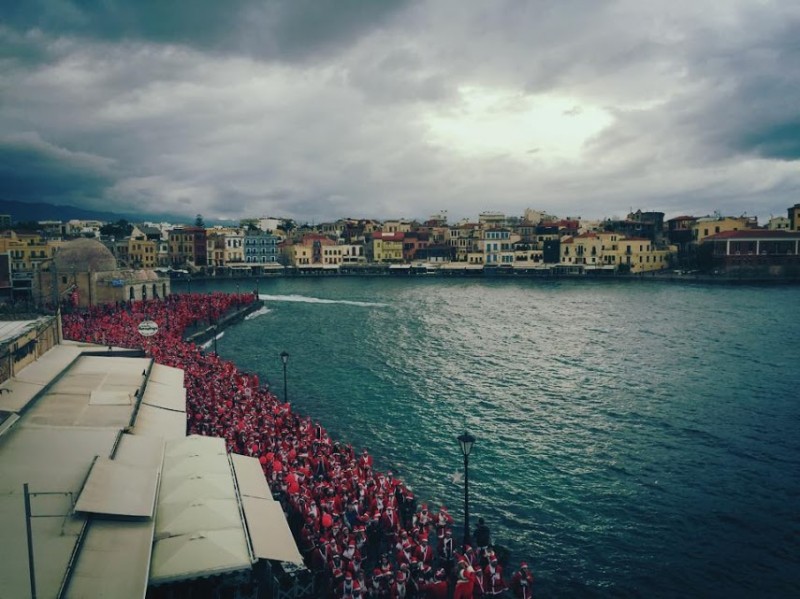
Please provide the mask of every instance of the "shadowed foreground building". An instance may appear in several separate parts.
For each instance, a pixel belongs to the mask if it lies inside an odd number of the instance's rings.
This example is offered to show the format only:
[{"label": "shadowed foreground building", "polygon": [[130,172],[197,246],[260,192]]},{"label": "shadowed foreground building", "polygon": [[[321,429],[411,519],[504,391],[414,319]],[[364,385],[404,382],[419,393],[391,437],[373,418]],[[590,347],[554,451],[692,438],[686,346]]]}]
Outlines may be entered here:
[{"label": "shadowed foreground building", "polygon": [[279,503],[274,501],[257,458],[228,454],[223,439],[186,435],[184,371],[163,366],[135,351],[64,342],[43,353],[34,352],[26,367],[14,371],[0,386],[0,529],[3,533],[3,554],[0,560],[0,594],[4,597],[32,597],[26,528],[30,524],[36,597],[231,597],[294,596],[279,593],[276,575],[302,571],[302,561]]}]

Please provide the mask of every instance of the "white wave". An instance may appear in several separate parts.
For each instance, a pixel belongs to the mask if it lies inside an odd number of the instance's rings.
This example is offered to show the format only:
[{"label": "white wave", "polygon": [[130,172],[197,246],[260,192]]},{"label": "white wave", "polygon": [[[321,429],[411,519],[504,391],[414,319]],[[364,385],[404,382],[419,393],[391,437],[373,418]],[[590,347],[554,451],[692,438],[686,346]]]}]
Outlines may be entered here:
[{"label": "white wave", "polygon": [[245,320],[250,320],[269,313],[272,311],[265,306],[260,308],[245,316]]},{"label": "white wave", "polygon": [[334,300],[297,295],[259,295],[259,299],[267,301],[299,302],[306,303],[329,304],[339,304],[366,307],[386,307],[386,304],[381,303],[344,300]]},{"label": "white wave", "polygon": [[215,339],[219,339],[223,337],[224,335],[224,331],[217,333],[216,337],[212,337],[201,345],[200,347],[204,350],[210,348],[213,343]]}]

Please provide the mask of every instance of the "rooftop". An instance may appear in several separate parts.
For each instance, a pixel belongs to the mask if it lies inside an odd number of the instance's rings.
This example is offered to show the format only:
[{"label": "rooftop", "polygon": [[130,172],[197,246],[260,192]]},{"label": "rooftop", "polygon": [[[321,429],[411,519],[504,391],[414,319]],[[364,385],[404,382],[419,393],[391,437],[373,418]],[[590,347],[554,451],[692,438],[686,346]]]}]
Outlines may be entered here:
[{"label": "rooftop", "polygon": [[0,386],[0,411],[8,416],[0,425],[0,527],[3,531],[3,558],[0,562],[1,597],[30,596],[24,485],[29,493],[37,596],[47,597],[144,597],[149,586],[251,569],[258,559],[302,563],[279,503],[274,501],[257,459],[227,454],[223,439],[186,436],[184,371],[154,363],[151,358],[127,356],[119,349],[67,342],[56,346]]}]

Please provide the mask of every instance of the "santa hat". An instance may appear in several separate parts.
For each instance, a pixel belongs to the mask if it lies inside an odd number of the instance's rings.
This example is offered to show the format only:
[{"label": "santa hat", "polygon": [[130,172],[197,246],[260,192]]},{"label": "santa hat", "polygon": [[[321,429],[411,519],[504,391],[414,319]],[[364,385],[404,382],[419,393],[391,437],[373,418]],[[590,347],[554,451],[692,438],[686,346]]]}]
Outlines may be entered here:
[{"label": "santa hat", "polygon": [[520,567],[522,569],[526,569],[528,568],[528,564],[525,562],[521,562]]}]

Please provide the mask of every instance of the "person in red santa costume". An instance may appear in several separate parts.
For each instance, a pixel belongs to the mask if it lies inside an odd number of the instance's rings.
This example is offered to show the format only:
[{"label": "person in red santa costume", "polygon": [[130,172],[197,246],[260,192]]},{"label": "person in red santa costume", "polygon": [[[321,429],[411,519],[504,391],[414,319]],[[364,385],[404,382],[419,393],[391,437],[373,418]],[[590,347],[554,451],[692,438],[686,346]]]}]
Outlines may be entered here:
[{"label": "person in red santa costume", "polygon": [[408,591],[406,575],[401,570],[396,574],[394,582],[390,585],[389,595],[390,599],[405,599],[408,595]]},{"label": "person in red santa costume", "polygon": [[435,580],[430,582],[424,582],[420,584],[420,597],[424,597],[426,599],[447,599],[448,593],[447,575],[444,569],[439,569],[435,575]]},{"label": "person in red santa costume", "polygon": [[457,567],[456,581],[454,590],[453,599],[473,599],[474,581],[475,579],[473,567],[462,560]]},{"label": "person in red santa costume", "polygon": [[489,562],[483,571],[484,575],[484,590],[486,596],[491,597],[502,595],[507,587],[502,575],[502,566],[498,562],[496,554],[491,553],[489,557]]},{"label": "person in red santa costume", "polygon": [[434,556],[433,550],[428,543],[427,535],[422,535],[420,539],[420,543],[416,551],[416,556],[419,562],[430,566],[432,564]]},{"label": "person in red santa costume", "polygon": [[526,562],[522,562],[518,571],[512,576],[511,587],[515,597],[521,599],[532,599],[532,589],[534,577],[528,570],[528,566]]},{"label": "person in red santa costume", "polygon": [[439,512],[436,516],[435,521],[439,543],[441,543],[445,535],[445,530],[453,524],[453,518],[448,512],[446,506],[441,506]]},{"label": "person in red santa costume", "polygon": [[352,599],[355,595],[356,588],[358,590],[358,594],[360,597],[361,589],[359,582],[353,578],[353,574],[349,571],[345,573],[343,581],[339,585],[336,592],[336,597],[343,599]]}]

